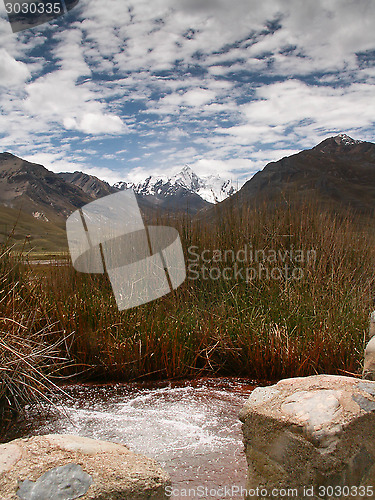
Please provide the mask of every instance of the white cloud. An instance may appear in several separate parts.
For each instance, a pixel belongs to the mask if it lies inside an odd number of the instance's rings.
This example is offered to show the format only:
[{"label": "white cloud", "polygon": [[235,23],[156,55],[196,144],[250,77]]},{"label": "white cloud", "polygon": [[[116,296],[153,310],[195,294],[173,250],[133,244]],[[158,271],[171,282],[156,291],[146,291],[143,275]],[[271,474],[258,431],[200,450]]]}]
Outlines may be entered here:
[{"label": "white cloud", "polygon": [[269,143],[284,139],[289,136],[298,142],[307,138],[314,141],[323,139],[329,132],[354,131],[364,129],[372,125],[375,114],[375,104],[373,98],[373,86],[365,84],[353,84],[345,88],[333,88],[325,86],[310,86],[296,80],[289,81],[263,86],[257,89],[256,100],[242,106],[243,124],[227,128],[219,128],[217,133],[230,135],[238,144],[247,144],[251,142]]},{"label": "white cloud", "polygon": [[33,116],[38,116],[41,131],[52,127],[57,123],[62,129],[77,130],[91,135],[110,134],[118,134],[126,131],[122,119],[114,114],[106,112],[106,105],[98,100],[90,80],[80,85],[75,84],[76,74],[75,70],[67,69],[48,74],[29,84],[26,88],[28,96],[23,104],[26,111]]},{"label": "white cloud", "polygon": [[189,106],[196,107],[203,106],[201,105],[206,104],[215,99],[215,93],[210,90],[200,88],[198,89],[194,89],[190,90],[183,95],[183,103],[185,103]]},{"label": "white cloud", "polygon": [[223,178],[233,180],[231,181],[241,183],[243,180],[244,173],[247,179],[253,175],[258,169],[256,164],[252,159],[244,158],[238,158],[226,160],[222,160],[201,158],[190,165],[195,172],[200,176],[213,176],[218,175]]},{"label": "white cloud", "polygon": [[187,106],[193,108],[200,108],[204,105],[214,100],[217,94],[212,90],[201,88],[193,88],[185,92],[179,91],[181,92],[169,94],[163,98],[158,102],[157,107],[151,107],[151,112],[154,112],[158,109],[162,113],[170,113],[177,112],[178,108],[182,106]]},{"label": "white cloud", "polygon": [[4,49],[0,49],[0,85],[5,87],[10,86],[18,86],[22,84],[28,80],[31,76],[30,72],[26,64],[22,63],[24,62],[17,61]]},{"label": "white cloud", "polygon": [[75,80],[82,76],[91,76],[91,70],[85,59],[83,39],[83,34],[81,30],[75,28],[66,31],[55,33],[54,40],[59,42],[52,52],[55,59],[56,59],[58,67],[70,74],[70,77]]},{"label": "white cloud", "polygon": [[[371,0],[318,0],[311,2],[296,0],[234,0],[228,9],[228,0],[106,0],[82,0],[69,16],[69,24],[50,26],[2,38],[0,53],[0,83],[9,88],[0,97],[3,114],[0,118],[0,147],[13,147],[30,155],[30,147],[60,159],[59,150],[69,153],[69,163],[80,158],[79,169],[87,157],[92,165],[96,156],[80,150],[82,145],[76,140],[82,132],[88,136],[82,139],[89,149],[96,149],[91,142],[104,136],[99,153],[109,158],[126,144],[126,165],[137,164],[148,171],[170,169],[186,162],[204,168],[238,173],[264,166],[275,155],[315,144],[328,135],[341,131],[373,141],[374,110],[373,89],[375,74],[371,63],[361,68],[356,54],[374,50],[375,1]],[[124,140],[130,130],[135,137],[133,145]],[[113,165],[123,169],[123,159],[113,160]],[[63,149],[63,144],[70,144],[72,150]]]},{"label": "white cloud", "polygon": [[97,135],[104,134],[118,134],[124,131],[124,125],[121,119],[117,116],[113,116],[108,114],[92,113],[87,113],[78,121],[74,118],[66,118],[64,121],[64,126],[68,129],[75,129],[83,132],[87,134]]}]

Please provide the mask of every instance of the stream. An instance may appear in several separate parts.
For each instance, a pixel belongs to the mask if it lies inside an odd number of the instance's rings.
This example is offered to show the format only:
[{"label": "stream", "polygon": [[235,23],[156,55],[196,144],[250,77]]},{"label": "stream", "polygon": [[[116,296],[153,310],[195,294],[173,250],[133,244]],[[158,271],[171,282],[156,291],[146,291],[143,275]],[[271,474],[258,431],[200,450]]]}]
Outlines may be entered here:
[{"label": "stream", "polygon": [[[246,476],[246,460],[243,451],[241,428],[238,414],[256,384],[251,380],[229,378],[225,379],[201,379],[197,381],[170,383],[171,382],[95,385],[89,384],[64,386],[65,395],[54,395],[55,410],[46,417],[33,417],[32,429],[28,429],[27,435],[55,433],[62,434],[72,434],[125,444],[133,451],[155,459],[169,472],[176,492],[171,499],[188,498],[183,492],[177,495],[177,491],[201,487],[213,490],[227,486],[245,486]],[[210,499],[216,497],[209,495],[199,497]]]}]

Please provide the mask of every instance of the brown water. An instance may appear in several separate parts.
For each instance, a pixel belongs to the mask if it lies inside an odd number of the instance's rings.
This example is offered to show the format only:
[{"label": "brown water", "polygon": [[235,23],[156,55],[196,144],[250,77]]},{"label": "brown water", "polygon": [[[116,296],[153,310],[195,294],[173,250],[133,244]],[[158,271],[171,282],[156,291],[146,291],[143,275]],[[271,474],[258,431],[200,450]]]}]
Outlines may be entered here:
[{"label": "brown water", "polygon": [[[68,433],[126,444],[132,450],[155,459],[171,474],[174,490],[171,499],[190,498],[215,499],[220,497],[228,499],[241,496],[222,496],[219,487],[245,486],[246,472],[246,462],[243,450],[241,427],[238,417],[239,411],[256,385],[251,380],[237,379],[205,379],[195,382],[144,384],[78,385],[65,387],[66,396],[55,398],[56,406],[65,414],[55,414],[46,418],[34,418],[32,430],[27,433],[31,435],[50,433]],[[191,489],[190,496],[185,490]]]}]

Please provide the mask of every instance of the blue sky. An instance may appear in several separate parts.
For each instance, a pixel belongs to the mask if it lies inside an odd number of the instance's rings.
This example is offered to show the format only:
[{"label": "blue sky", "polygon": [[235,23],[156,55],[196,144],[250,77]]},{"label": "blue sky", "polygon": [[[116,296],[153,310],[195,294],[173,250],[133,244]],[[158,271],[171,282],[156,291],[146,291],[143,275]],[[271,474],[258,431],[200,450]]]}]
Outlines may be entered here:
[{"label": "blue sky", "polygon": [[28,160],[41,163],[55,172],[81,170],[112,182],[120,180],[138,181],[150,175],[174,174],[187,163],[200,175],[218,174],[242,183],[269,162],[313,146],[325,138],[343,132],[355,138],[374,142],[375,100],[375,2],[371,0],[230,0],[81,0],[69,14],[52,22],[14,35],[5,16],[4,6],[0,1],[0,151],[9,151]]}]

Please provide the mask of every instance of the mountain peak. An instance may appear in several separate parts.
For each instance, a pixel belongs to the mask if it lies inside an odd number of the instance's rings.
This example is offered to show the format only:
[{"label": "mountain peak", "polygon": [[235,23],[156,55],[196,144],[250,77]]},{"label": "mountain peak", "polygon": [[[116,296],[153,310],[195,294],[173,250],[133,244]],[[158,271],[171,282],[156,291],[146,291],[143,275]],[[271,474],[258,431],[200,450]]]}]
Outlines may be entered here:
[{"label": "mountain peak", "polygon": [[363,141],[354,139],[344,133],[341,133],[337,135],[326,139],[313,148],[313,150],[317,150],[322,153],[332,153],[339,152],[346,153],[352,150],[351,146],[356,146],[365,142]]},{"label": "mountain peak", "polygon": [[181,173],[182,172],[194,173],[191,167],[189,166],[191,165],[186,164],[182,169]]},{"label": "mountain peak", "polygon": [[360,140],[355,140],[353,139],[349,136],[344,133],[341,133],[334,137],[333,136],[334,141],[338,144],[349,145],[359,144],[365,142]]},{"label": "mountain peak", "polygon": [[189,165],[185,165],[181,171],[169,179],[170,183],[174,185],[179,185],[193,191],[195,191],[199,189],[201,185],[201,181]]}]

